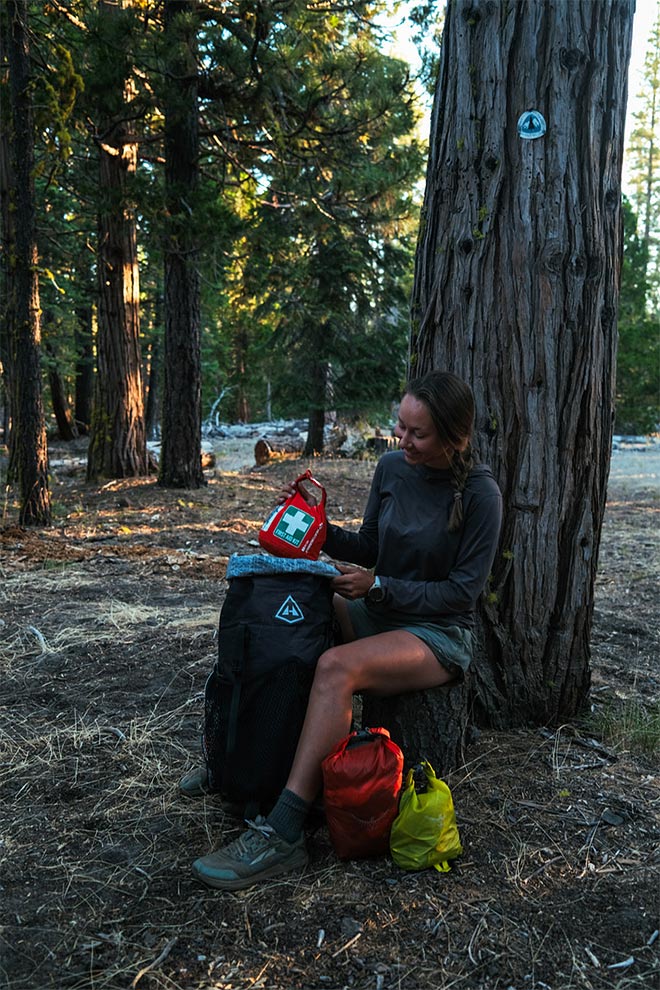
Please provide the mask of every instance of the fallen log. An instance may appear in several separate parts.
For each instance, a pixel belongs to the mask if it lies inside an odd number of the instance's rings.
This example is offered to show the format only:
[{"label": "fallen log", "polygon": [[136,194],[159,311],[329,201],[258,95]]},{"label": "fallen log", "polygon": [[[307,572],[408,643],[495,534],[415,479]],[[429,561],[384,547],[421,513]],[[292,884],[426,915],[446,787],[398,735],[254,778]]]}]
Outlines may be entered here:
[{"label": "fallen log", "polygon": [[305,440],[301,437],[292,437],[262,437],[256,442],[254,450],[255,462],[257,466],[261,466],[267,463],[271,457],[287,453],[302,453]]},{"label": "fallen log", "polygon": [[[147,458],[148,468],[150,473],[157,473],[159,469],[160,453],[160,444],[156,448],[148,447],[147,452]],[[202,470],[206,470],[215,467],[216,461],[216,456],[213,452],[202,449],[200,454]]]}]

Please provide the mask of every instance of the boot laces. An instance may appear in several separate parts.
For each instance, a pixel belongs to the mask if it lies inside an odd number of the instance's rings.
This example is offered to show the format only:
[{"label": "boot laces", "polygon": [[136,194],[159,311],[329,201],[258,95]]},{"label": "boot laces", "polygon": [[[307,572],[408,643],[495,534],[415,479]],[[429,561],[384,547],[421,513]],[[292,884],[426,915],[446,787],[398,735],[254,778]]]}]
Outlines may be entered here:
[{"label": "boot laces", "polygon": [[247,830],[226,847],[226,853],[238,859],[251,859],[266,844],[270,844],[272,839],[275,835],[274,829],[260,816],[256,821],[246,820]]}]

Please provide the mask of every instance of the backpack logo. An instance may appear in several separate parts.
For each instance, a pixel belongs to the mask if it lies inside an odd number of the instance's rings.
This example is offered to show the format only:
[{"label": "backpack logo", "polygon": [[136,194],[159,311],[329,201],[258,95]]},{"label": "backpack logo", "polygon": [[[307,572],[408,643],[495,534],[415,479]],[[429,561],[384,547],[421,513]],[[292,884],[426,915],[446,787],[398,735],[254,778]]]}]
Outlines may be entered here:
[{"label": "backpack logo", "polygon": [[276,618],[289,624],[293,624],[304,620],[304,615],[300,607],[290,594],[275,614]]},{"label": "backpack logo", "polygon": [[273,535],[278,538],[296,548],[300,545],[314,522],[313,516],[294,506],[288,506],[278,522]]}]

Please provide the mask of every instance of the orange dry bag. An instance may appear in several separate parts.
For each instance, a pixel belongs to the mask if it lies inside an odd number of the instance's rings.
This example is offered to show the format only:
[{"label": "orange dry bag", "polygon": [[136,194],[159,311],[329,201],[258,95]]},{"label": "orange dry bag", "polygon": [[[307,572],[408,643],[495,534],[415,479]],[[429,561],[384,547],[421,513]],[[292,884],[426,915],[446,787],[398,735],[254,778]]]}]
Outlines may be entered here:
[{"label": "orange dry bag", "polygon": [[[312,475],[309,469],[295,481],[296,492],[281,505],[276,507],[264,524],[259,534],[259,542],[262,548],[278,557],[317,559],[326,538],[327,527],[325,509],[326,491]],[[305,481],[309,481],[321,491],[320,503],[315,504],[310,503],[301,484]]]},{"label": "orange dry bag", "polygon": [[397,814],[404,759],[401,749],[391,738],[386,728],[363,728],[353,732],[335,747],[322,763],[324,808],[331,841],[340,858],[347,859],[381,855],[388,852],[391,826]]}]

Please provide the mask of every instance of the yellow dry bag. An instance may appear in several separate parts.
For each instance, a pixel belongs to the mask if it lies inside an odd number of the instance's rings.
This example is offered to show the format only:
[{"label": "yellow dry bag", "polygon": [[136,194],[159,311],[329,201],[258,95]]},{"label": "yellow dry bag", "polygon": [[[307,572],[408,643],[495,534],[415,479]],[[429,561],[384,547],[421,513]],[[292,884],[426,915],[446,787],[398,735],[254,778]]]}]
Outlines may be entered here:
[{"label": "yellow dry bag", "polygon": [[[432,867],[441,872],[450,871],[449,861],[461,855],[463,851],[460,841],[452,797],[449,787],[437,777],[428,761],[422,761],[418,768],[412,768],[408,772],[400,801],[398,814],[392,825],[390,836],[390,849],[393,860],[399,867],[409,870],[419,870]],[[415,769],[421,770],[421,775],[425,780],[426,789],[418,793],[415,782]]]}]

